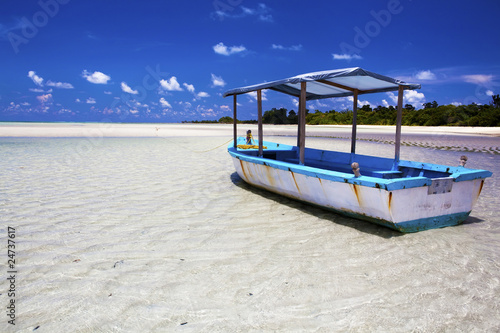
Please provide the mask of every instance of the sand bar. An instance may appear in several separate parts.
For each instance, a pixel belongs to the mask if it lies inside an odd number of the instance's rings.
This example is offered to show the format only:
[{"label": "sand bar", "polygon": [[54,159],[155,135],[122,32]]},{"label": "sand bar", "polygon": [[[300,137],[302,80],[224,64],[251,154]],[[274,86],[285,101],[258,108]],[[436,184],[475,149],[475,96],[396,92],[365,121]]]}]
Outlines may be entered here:
[{"label": "sand bar", "polygon": [[[0,137],[173,137],[232,136],[232,124],[199,124],[183,123],[155,124],[149,123],[141,124],[91,123],[0,123]],[[500,136],[500,127],[433,127],[403,126],[402,134],[464,135],[483,136]],[[351,135],[351,125],[308,125],[306,130],[307,136],[324,136]],[[390,135],[395,134],[395,126],[358,125],[357,134]],[[297,125],[264,125],[264,135],[296,135]],[[256,134],[258,125],[242,124],[238,126],[238,134],[243,136],[247,129],[251,129]]]}]

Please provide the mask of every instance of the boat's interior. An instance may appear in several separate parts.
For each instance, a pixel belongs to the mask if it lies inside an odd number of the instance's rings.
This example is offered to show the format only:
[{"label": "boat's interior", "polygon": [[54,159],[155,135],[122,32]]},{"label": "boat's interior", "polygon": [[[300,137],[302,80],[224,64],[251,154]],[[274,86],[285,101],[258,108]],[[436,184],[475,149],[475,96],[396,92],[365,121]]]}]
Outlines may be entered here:
[{"label": "boat's interior", "polygon": [[[417,177],[438,178],[449,177],[452,173],[449,167],[425,163],[418,163],[407,161],[401,161],[397,164],[394,163],[394,159],[384,158],[357,154],[353,156],[349,153],[306,148],[305,151],[305,166],[350,174],[354,174],[350,163],[355,162],[359,164],[361,175],[385,179]],[[295,164],[299,164],[299,149],[295,146],[283,145],[265,142],[269,149],[263,150],[263,158]],[[252,149],[244,150],[238,149],[239,153],[252,156],[258,156],[258,149]]]}]

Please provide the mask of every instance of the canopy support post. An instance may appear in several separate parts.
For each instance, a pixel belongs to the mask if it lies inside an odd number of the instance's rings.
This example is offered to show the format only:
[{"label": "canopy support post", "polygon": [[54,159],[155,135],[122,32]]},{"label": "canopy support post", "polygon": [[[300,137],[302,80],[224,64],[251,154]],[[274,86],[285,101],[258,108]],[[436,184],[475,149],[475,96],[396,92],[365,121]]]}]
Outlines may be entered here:
[{"label": "canopy support post", "polygon": [[400,159],[400,151],[401,137],[402,115],[402,109],[404,90],[404,86],[400,85],[399,84],[398,93],[397,118],[396,128],[395,147],[395,165],[399,163]]},{"label": "canopy support post", "polygon": [[263,136],[262,115],[262,92],[259,88],[259,90],[257,90],[258,113],[258,153],[259,157],[263,157]]},{"label": "canopy support post", "polygon": [[358,91],[356,88],[353,92],[353,121],[352,125],[351,146],[351,158],[352,160],[354,153],[355,155],[356,147],[357,127],[357,117],[358,97]]},{"label": "canopy support post", "polygon": [[298,135],[299,157],[299,161],[301,165],[305,165],[305,134],[306,112],[306,86],[307,84],[304,80],[301,84],[301,91],[299,99],[299,114]]},{"label": "canopy support post", "polygon": [[233,141],[234,145],[233,146],[236,150],[237,148],[237,95],[233,95]]}]

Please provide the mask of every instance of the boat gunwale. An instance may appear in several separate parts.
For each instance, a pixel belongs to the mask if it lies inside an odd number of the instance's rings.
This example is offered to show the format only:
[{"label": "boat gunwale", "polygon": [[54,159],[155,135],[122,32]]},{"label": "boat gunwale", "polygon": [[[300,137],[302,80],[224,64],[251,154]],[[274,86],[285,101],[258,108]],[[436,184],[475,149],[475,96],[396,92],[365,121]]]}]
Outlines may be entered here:
[{"label": "boat gunwale", "polygon": [[[257,151],[257,149],[249,149],[242,151],[234,148],[232,141],[227,148],[231,156],[247,162],[263,165],[312,177],[357,185],[382,189],[389,191],[428,186],[432,184],[432,178],[421,176],[417,176],[387,179],[364,175],[357,177],[353,174],[290,162],[245,154],[245,152]],[[489,177],[493,174],[488,170],[470,169],[463,167],[453,167],[429,163],[400,160],[398,166],[420,169],[444,172],[448,171],[449,176],[445,178],[452,178],[454,182],[466,181],[477,179],[484,179]],[[360,155],[356,154],[355,156],[362,159],[364,157],[381,159],[382,160],[391,160],[386,158],[367,155]],[[309,148],[305,149],[311,150],[341,153],[341,152]],[[265,152],[275,152],[276,150],[266,148]],[[282,145],[293,149],[298,147],[286,145]],[[262,142],[267,145],[274,144],[269,142]]]}]

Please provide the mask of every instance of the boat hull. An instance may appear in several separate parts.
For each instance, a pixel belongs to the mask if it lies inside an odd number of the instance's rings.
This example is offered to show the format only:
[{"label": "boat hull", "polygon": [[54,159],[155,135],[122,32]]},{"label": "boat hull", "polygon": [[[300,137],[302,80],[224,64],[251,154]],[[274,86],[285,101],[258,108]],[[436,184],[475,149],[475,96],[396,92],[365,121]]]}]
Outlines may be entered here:
[{"label": "boat hull", "polygon": [[429,186],[422,186],[392,190],[381,187],[365,186],[351,182],[334,180],[323,177],[318,173],[313,176],[296,168],[273,167],[271,160],[269,164],[264,161],[252,161],[231,153],[236,172],[247,183],[291,198],[312,204],[352,217],[365,220],[392,228],[402,232],[413,232],[461,224],[468,217],[482,189],[484,179],[472,179],[453,183],[453,188],[448,192],[435,194],[429,193]]}]

